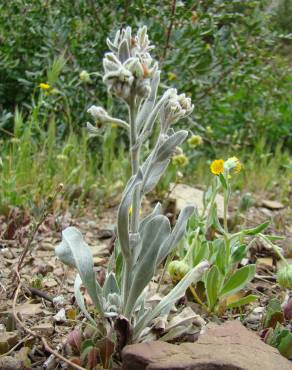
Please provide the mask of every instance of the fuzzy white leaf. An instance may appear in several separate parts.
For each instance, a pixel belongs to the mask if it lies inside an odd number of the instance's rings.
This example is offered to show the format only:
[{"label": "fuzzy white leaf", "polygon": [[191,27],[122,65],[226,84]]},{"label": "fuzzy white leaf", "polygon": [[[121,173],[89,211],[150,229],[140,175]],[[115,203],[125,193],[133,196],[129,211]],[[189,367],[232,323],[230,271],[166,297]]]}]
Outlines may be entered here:
[{"label": "fuzzy white leaf", "polygon": [[90,248],[85,242],[82,235],[78,229],[74,227],[69,227],[62,231],[62,243],[56,247],[56,254],[60,259],[64,263],[76,267],[81,278],[83,284],[86,288],[94,304],[101,313],[103,313],[102,304],[101,305],[102,290],[98,283],[97,284],[96,276],[93,269],[94,264]]}]

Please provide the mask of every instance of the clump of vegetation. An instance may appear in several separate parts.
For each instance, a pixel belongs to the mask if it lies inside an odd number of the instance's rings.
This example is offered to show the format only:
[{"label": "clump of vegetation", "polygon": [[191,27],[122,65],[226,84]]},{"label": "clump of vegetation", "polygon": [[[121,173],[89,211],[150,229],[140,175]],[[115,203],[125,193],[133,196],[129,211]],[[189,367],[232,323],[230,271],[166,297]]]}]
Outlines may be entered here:
[{"label": "clump of vegetation", "polygon": [[[256,237],[262,237],[261,233],[270,223],[266,222],[252,229],[244,229],[231,233],[228,227],[228,207],[231,195],[231,179],[241,171],[242,165],[238,158],[232,157],[225,161],[221,159],[214,160],[209,168],[215,177],[211,185],[204,195],[203,203],[204,207],[202,211],[197,211],[189,222],[187,232],[181,245],[175,253],[184,258],[169,262],[168,271],[173,280],[178,281],[192,268],[206,258],[212,266],[203,276],[203,291],[200,285],[200,295],[193,286],[191,290],[197,302],[201,304],[208,312],[214,312],[218,314],[223,314],[227,308],[236,308],[250,303],[257,299],[255,295],[235,295],[240,291],[255,277],[255,265],[251,264],[239,268],[240,263],[247,254]],[[223,228],[219,220],[216,199],[217,194],[223,190],[224,199],[223,220]],[[269,240],[270,236],[263,236]]]},{"label": "clump of vegetation", "polygon": [[[184,141],[188,134],[185,130],[174,131],[173,126],[178,120],[190,114],[193,109],[190,99],[183,94],[178,95],[176,89],[168,89],[157,102],[157,91],[160,79],[160,72],[150,53],[152,47],[149,42],[146,27],[140,28],[134,37],[131,28],[127,28],[117,32],[113,41],[107,40],[111,52],[105,54],[103,61],[104,69],[103,79],[109,91],[117,96],[127,105],[129,113],[129,122],[111,117],[103,107],[92,106],[89,111],[97,124],[107,124],[115,122],[124,128],[129,136],[132,175],[125,188],[117,214],[117,241],[115,249],[115,258],[109,266],[103,286],[98,284],[93,267],[93,261],[90,250],[84,241],[80,232],[74,226],[64,230],[62,243],[56,249],[57,256],[65,263],[76,268],[78,272],[75,282],[75,293],[76,299],[84,315],[95,325],[95,321],[87,310],[80,290],[81,284],[85,286],[101,318],[109,320],[117,333],[117,348],[122,348],[125,344],[143,340],[145,329],[153,324],[153,320],[162,315],[167,315],[176,301],[182,296],[189,285],[199,279],[208,266],[208,262],[203,261],[189,271],[179,283],[153,308],[147,307],[148,298],[145,290],[155,274],[157,268],[174,248],[184,234],[187,222],[195,209],[189,205],[181,213],[173,230],[167,217],[162,214],[161,204],[157,204],[152,213],[140,220],[140,210],[142,197],[154,188],[168,165],[172,154],[178,145]],[[159,119],[159,134],[156,138],[154,146],[148,153],[145,160],[141,162],[141,150],[152,134],[157,121]],[[88,122],[88,129],[93,132],[98,130]],[[112,336],[112,329],[105,335]],[[104,320],[104,328],[108,327]]]},{"label": "clump of vegetation", "polygon": [[[127,165],[123,159],[123,153],[128,137],[118,129],[112,131],[108,125],[94,141],[85,136],[79,148],[81,152],[72,163],[72,168],[67,160],[69,148],[77,142],[84,123],[88,120],[87,108],[96,102],[95,90],[99,91],[98,104],[102,104],[110,114],[125,118],[126,112],[124,108],[113,103],[102,83],[100,70],[102,57],[106,49],[106,36],[128,18],[134,27],[140,23],[147,24],[155,43],[162,46],[153,50],[153,55],[161,62],[163,90],[171,83],[179,90],[184,91],[198,104],[196,111],[186,118],[193,137],[200,135],[204,144],[197,146],[195,151],[192,143],[183,148],[186,157],[179,157],[164,178],[161,189],[167,189],[169,182],[175,179],[178,166],[188,163],[181,172],[188,174],[191,181],[195,178],[204,183],[206,158],[229,156],[235,150],[247,164],[245,173],[237,181],[236,188],[241,189],[268,191],[276,188],[275,179],[281,177],[285,183],[279,197],[288,199],[287,167],[291,137],[291,101],[290,96],[291,68],[287,59],[277,52],[283,41],[283,30],[278,31],[267,8],[269,2],[255,1],[208,1],[204,2],[196,1],[191,5],[178,1],[173,9],[167,1],[156,5],[152,0],[112,5],[78,1],[74,10],[66,0],[61,0],[56,8],[51,2],[12,0],[10,8],[1,3],[0,39],[4,41],[0,53],[0,135],[2,139],[1,156],[4,168],[2,189],[5,194],[2,201],[2,208],[6,208],[8,204],[25,206],[48,194],[59,181],[64,182],[72,193],[68,203],[82,204],[85,199],[100,200],[107,194],[107,190],[120,177]],[[33,142],[26,154],[32,166],[25,165],[23,156],[19,156],[14,141]],[[28,194],[27,188],[31,183],[36,184],[34,194]],[[23,129],[34,122],[31,135]],[[42,169],[42,176],[36,177],[36,168]],[[23,127],[15,133],[20,118]],[[51,168],[51,157],[57,165],[55,169]],[[50,137],[50,145],[44,143],[46,137]],[[80,166],[78,174],[73,169]],[[259,145],[259,138],[263,138],[263,143]],[[123,170],[118,166],[121,161]],[[44,174],[50,174],[49,180]],[[98,184],[94,183],[98,175]]]},{"label": "clump of vegetation", "polygon": [[292,317],[292,299],[288,300],[282,307],[280,301],[277,298],[271,299],[266,308],[264,316],[262,322],[262,329],[263,327],[262,336],[266,343],[278,349],[280,353],[288,359],[292,359],[292,335],[291,331],[289,327],[289,322]]}]

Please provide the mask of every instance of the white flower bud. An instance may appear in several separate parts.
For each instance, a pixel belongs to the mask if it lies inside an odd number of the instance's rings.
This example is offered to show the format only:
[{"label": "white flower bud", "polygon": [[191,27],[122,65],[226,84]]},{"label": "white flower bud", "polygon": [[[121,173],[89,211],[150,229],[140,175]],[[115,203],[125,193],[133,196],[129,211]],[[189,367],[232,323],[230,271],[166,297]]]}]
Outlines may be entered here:
[{"label": "white flower bud", "polygon": [[165,102],[161,109],[161,119],[162,125],[165,131],[171,124],[175,123],[180,119],[189,115],[193,111],[193,106],[190,98],[186,97],[185,94],[178,95],[176,89],[170,89],[164,94],[168,94],[168,98]]},{"label": "white flower bud", "polygon": [[100,122],[103,123],[108,122],[111,118],[107,112],[102,107],[93,105],[87,110],[88,114],[89,112],[95,120]]}]

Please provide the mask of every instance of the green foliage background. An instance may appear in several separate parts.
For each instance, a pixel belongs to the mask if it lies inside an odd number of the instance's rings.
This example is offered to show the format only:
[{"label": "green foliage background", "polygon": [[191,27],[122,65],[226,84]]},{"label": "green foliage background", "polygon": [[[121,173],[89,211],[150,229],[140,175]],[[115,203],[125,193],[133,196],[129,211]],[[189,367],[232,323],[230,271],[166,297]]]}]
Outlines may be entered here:
[{"label": "green foliage background", "polygon": [[[90,118],[85,111],[91,104],[102,105],[115,114],[124,115],[124,111],[115,111],[112,99],[108,98],[100,76],[103,54],[107,51],[106,38],[124,25],[131,25],[135,31],[139,25],[146,24],[153,43],[155,56],[163,66],[161,93],[166,87],[173,86],[191,96],[196,108],[188,123],[190,131],[203,137],[204,145],[198,155],[214,156],[222,152],[246,150],[256,151],[261,141],[264,150],[274,152],[279,146],[288,151],[292,150],[292,75],[289,55],[281,52],[283,48],[289,49],[291,42],[291,24],[288,11],[292,0],[281,0],[279,6],[270,9],[270,2],[257,0],[157,1],[150,0],[120,1],[75,0],[73,5],[69,0],[3,0],[0,5],[0,125],[2,141],[2,161],[6,158],[3,152],[8,154],[10,165],[4,163],[3,181],[14,181],[17,196],[12,203],[23,203],[18,197],[24,176],[29,187],[35,176],[26,176],[22,162],[24,158],[19,145],[13,152],[13,138],[32,143],[25,154],[31,162],[39,163],[38,152],[43,151],[54,162],[41,161],[50,179],[59,174],[58,166],[62,167],[62,174],[81,186],[91,187],[97,174],[101,178],[115,176],[115,161],[123,161],[121,149],[126,144],[123,135],[108,128],[101,129],[101,137],[94,140],[84,140],[86,148],[80,144],[79,150],[84,153],[84,161],[78,164],[78,154],[75,163],[67,147],[82,143],[84,123]],[[38,86],[40,82],[48,82],[58,93],[43,95]],[[83,166],[82,178],[91,179],[82,181],[71,176],[74,166]],[[90,82],[80,81],[79,73],[84,70],[90,74]],[[47,189],[56,181],[46,179],[41,181]],[[66,155],[70,160],[66,172],[63,167]],[[58,155],[59,161],[63,154],[63,164],[54,165]],[[24,175],[19,180],[19,167]],[[16,133],[15,125],[21,121]]]}]

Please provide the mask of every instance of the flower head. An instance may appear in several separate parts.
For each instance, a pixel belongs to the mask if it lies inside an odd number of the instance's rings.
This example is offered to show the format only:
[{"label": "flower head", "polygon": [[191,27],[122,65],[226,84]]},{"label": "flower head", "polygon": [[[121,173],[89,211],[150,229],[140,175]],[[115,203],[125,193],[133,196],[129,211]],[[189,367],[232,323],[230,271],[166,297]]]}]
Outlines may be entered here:
[{"label": "flower head", "polygon": [[233,157],[228,158],[226,162],[224,164],[224,168],[229,171],[232,170],[236,173],[239,173],[241,170],[242,169],[242,165],[240,161],[237,157],[233,156]]},{"label": "flower head", "polygon": [[164,93],[165,101],[160,111],[161,123],[165,132],[169,126],[175,123],[179,120],[187,116],[192,112],[194,107],[192,104],[191,99],[184,94],[177,95],[177,90],[172,88],[168,90]]},{"label": "flower head", "polygon": [[157,63],[154,63],[149,51],[154,47],[150,46],[146,27],[140,28],[136,36],[132,36],[132,31],[130,27],[129,27],[117,32],[113,42],[107,39],[107,42],[111,52],[107,53],[103,59],[103,63],[105,74],[103,80],[108,87],[109,91],[127,101],[131,94],[135,94],[142,98],[146,98],[150,92],[150,81],[157,69]]},{"label": "flower head", "polygon": [[40,83],[39,86],[42,90],[46,90],[50,89],[50,85],[46,83]]},{"label": "flower head", "polygon": [[183,167],[187,165],[189,161],[188,159],[184,153],[179,153],[181,154],[174,155],[172,159],[172,161],[173,165],[181,167]]},{"label": "flower head", "polygon": [[91,82],[90,76],[88,72],[86,70],[82,70],[79,75],[80,80],[83,82],[87,83]]},{"label": "flower head", "polygon": [[202,145],[203,141],[202,137],[198,135],[192,135],[188,140],[188,145],[192,148],[194,148],[200,145]]},{"label": "flower head", "polygon": [[223,159],[219,159],[215,160],[211,163],[210,168],[211,172],[215,175],[219,175],[223,173],[224,171],[224,163],[225,163]]},{"label": "flower head", "polygon": [[190,267],[183,261],[177,261],[177,260],[169,263],[168,268],[168,272],[171,277],[173,281],[178,281],[182,279],[190,270]]}]

